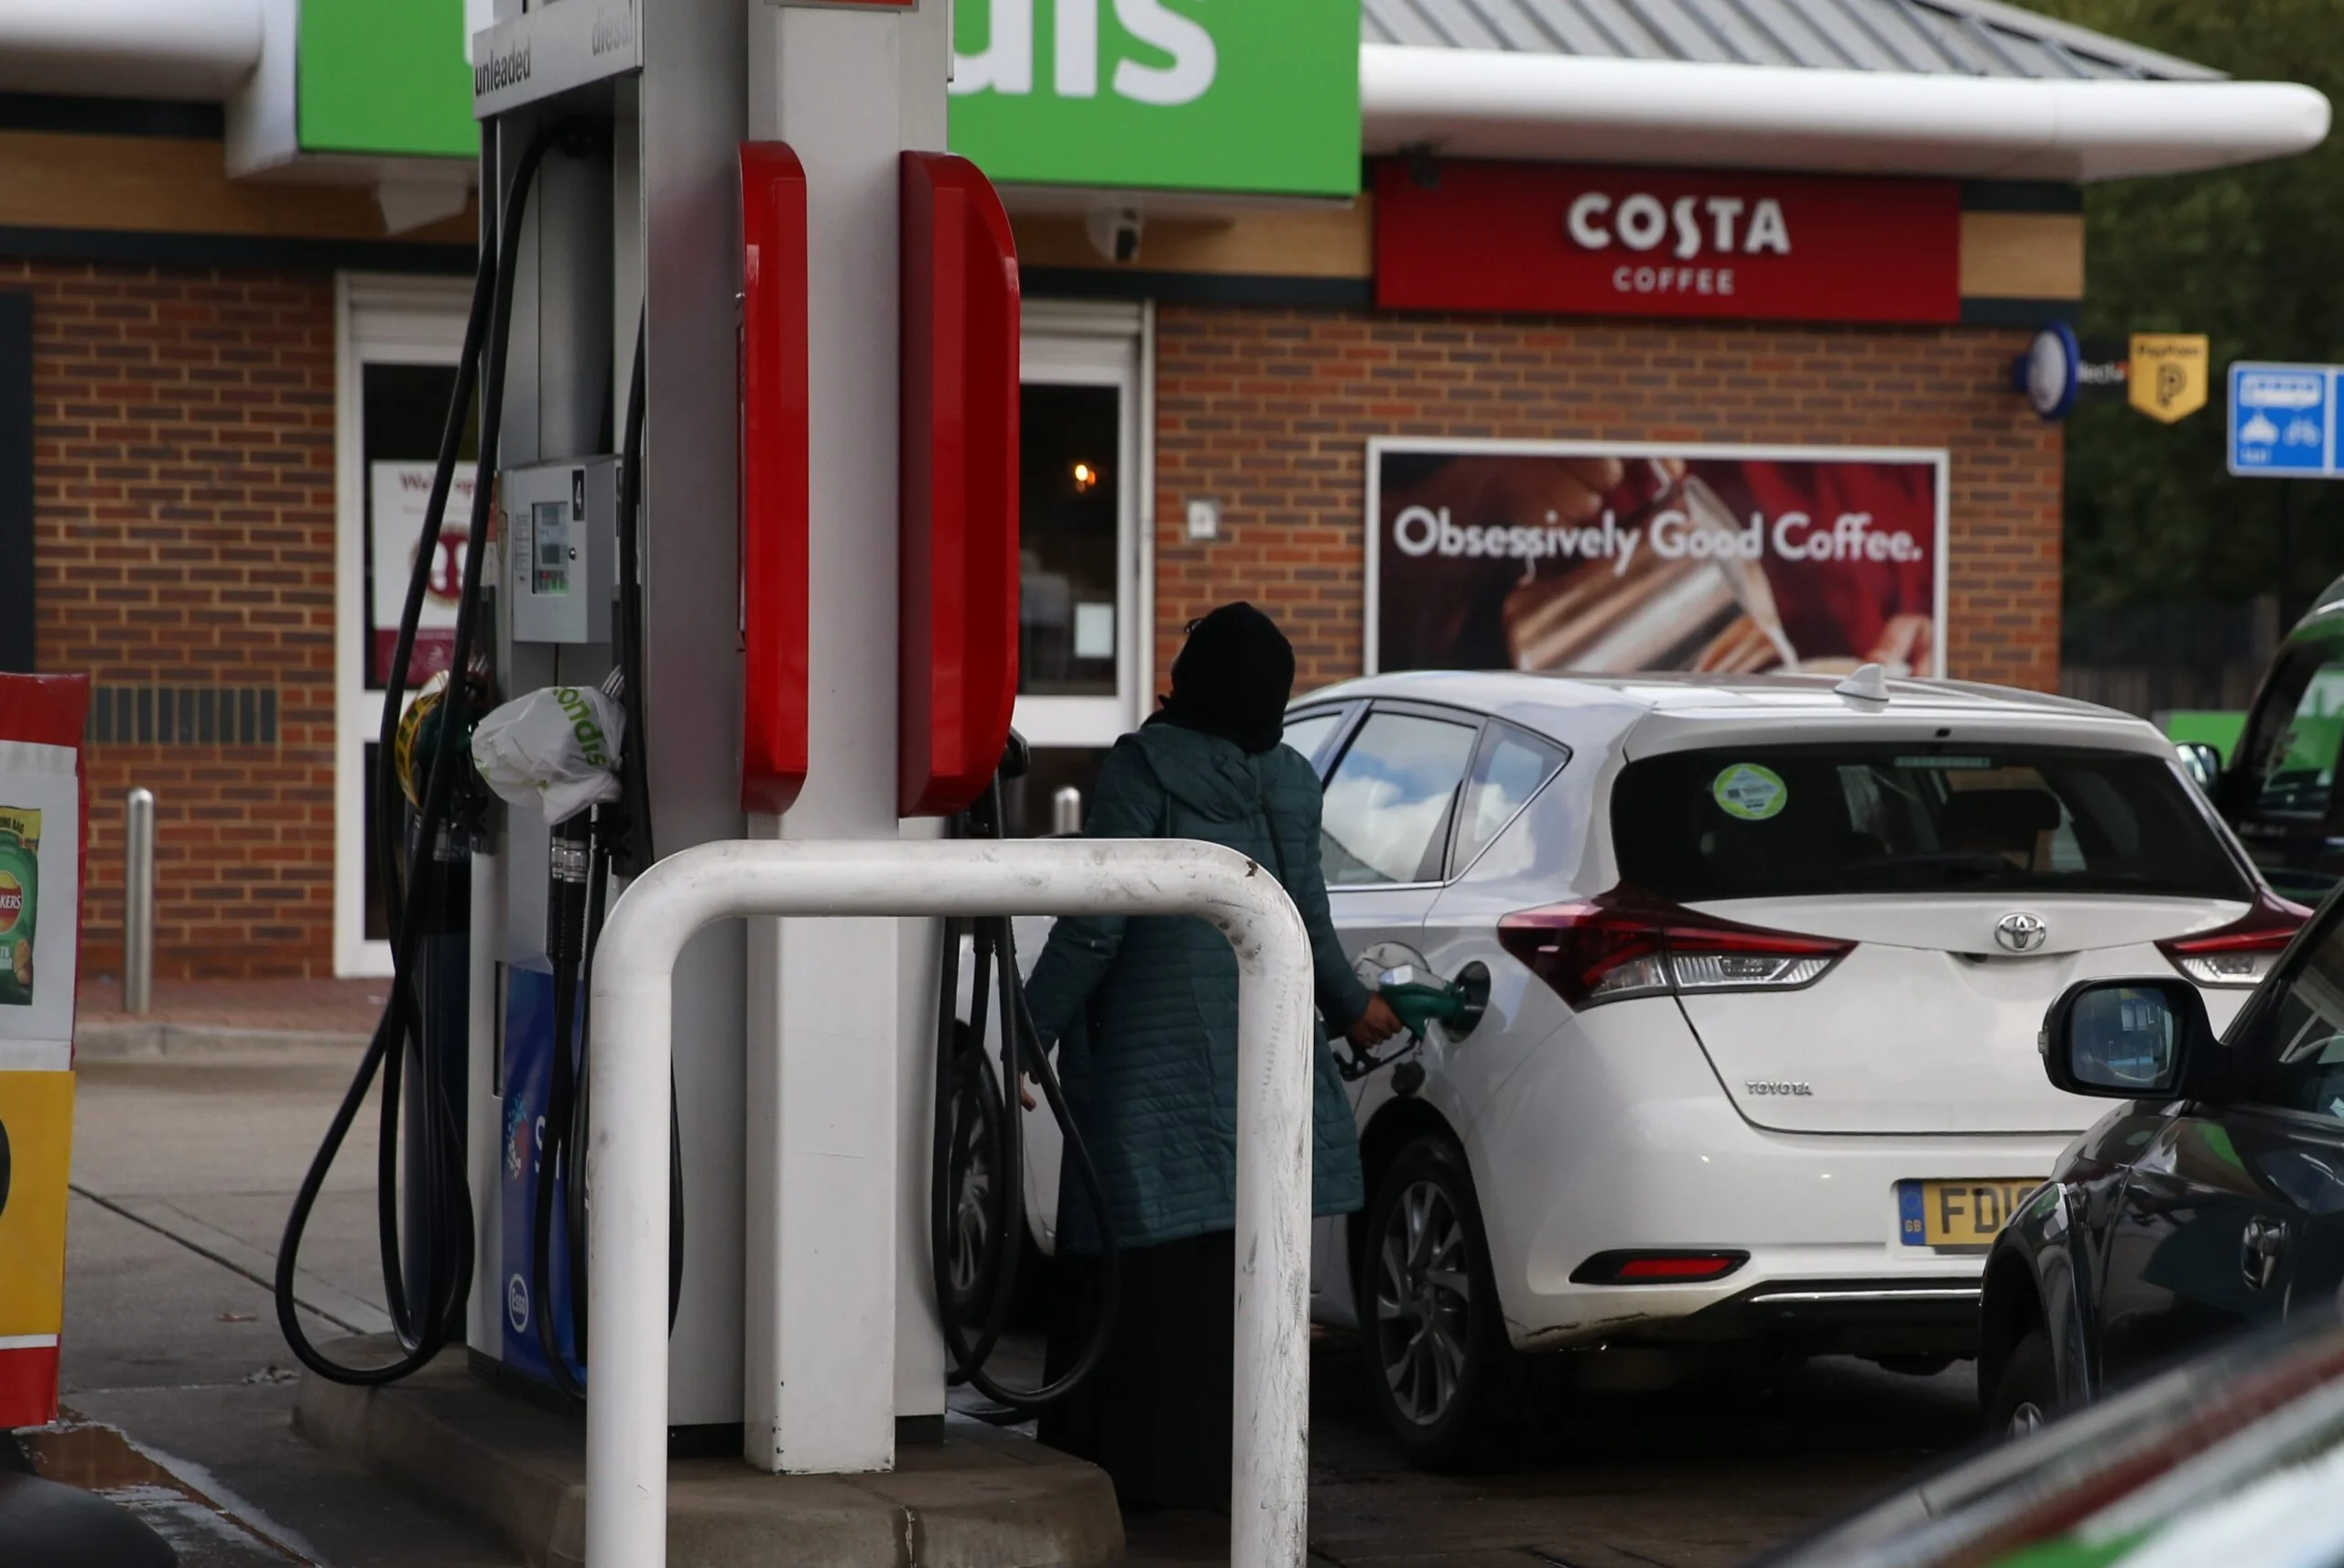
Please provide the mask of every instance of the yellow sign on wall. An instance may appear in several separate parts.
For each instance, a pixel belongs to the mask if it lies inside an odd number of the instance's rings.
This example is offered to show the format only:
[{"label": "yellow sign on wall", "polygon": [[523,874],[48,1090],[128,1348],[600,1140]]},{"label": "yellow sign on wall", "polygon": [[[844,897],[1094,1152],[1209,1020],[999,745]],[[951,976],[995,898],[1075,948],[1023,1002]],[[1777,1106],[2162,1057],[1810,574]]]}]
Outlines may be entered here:
[{"label": "yellow sign on wall", "polygon": [[2129,401],[2138,411],[2165,423],[2175,423],[2206,406],[2208,393],[2209,342],[2205,335],[2136,333],[2130,341]]},{"label": "yellow sign on wall", "polygon": [[74,1081],[71,1072],[0,1072],[0,1341],[56,1336],[60,1331]]}]

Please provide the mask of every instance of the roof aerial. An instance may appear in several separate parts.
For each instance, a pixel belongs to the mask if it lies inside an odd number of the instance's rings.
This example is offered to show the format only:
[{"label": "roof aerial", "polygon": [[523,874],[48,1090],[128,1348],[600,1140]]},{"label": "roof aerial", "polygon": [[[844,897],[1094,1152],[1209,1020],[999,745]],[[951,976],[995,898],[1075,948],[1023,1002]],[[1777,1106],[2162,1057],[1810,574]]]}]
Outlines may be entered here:
[{"label": "roof aerial", "polygon": [[1891,699],[1885,672],[1877,663],[1865,663],[1831,688],[1837,695],[1856,700],[1884,704]]}]

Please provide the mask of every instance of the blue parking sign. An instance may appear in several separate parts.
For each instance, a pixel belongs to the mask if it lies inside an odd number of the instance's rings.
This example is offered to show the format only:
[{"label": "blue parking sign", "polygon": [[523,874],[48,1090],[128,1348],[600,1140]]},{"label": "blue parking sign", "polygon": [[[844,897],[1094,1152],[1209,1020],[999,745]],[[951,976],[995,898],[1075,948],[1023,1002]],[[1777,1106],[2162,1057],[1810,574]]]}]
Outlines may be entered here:
[{"label": "blue parking sign", "polygon": [[2338,477],[2337,416],[2344,367],[2241,362],[2230,366],[2229,470],[2234,476]]}]

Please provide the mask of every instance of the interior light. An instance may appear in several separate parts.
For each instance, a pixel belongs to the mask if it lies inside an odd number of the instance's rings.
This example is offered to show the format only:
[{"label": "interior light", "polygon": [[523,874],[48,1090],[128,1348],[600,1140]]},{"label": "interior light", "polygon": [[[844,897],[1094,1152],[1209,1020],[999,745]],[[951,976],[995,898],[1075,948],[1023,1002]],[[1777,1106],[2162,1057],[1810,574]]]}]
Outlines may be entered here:
[{"label": "interior light", "polygon": [[1073,464],[1071,471],[1075,490],[1079,493],[1085,493],[1095,488],[1100,481],[1100,472],[1094,466],[1083,461],[1078,461]]}]

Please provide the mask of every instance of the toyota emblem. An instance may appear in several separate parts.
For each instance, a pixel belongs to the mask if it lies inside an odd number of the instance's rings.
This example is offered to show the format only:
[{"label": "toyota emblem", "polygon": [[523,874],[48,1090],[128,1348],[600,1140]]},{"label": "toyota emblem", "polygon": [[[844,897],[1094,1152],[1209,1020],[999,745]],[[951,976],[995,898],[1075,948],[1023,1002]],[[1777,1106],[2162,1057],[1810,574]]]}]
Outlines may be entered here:
[{"label": "toyota emblem", "polygon": [[2013,912],[2003,915],[1995,926],[1995,939],[2002,948],[2014,954],[2027,954],[2040,949],[2047,940],[2047,925],[2041,916],[2028,912]]}]

